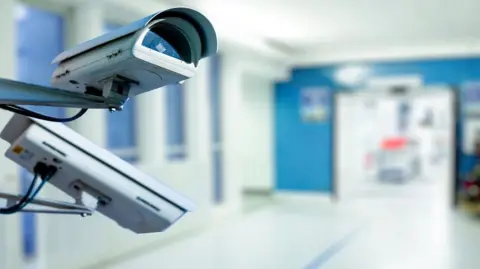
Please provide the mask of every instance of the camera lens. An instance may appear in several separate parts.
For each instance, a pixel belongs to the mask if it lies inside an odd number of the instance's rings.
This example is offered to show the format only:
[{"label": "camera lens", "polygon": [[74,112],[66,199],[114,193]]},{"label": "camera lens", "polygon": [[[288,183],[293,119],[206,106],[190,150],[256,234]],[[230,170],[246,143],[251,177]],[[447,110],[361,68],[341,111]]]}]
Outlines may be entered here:
[{"label": "camera lens", "polygon": [[211,22],[201,13],[195,10],[188,8],[180,7],[182,8],[175,8],[164,11],[160,13],[157,19],[164,18],[180,18],[186,21],[190,24],[189,28],[193,27],[195,31],[194,32],[199,36],[201,45],[200,56],[202,58],[208,57],[213,55],[217,52],[218,46],[217,36],[214,28]]},{"label": "camera lens", "polygon": [[199,34],[193,25],[184,19],[176,17],[168,17],[153,23],[149,31],[142,42],[142,45],[170,56],[176,58],[180,59],[188,63],[193,63],[196,67],[202,56],[202,41]]},{"label": "camera lens", "polygon": [[148,48],[164,54],[174,58],[177,59],[182,60],[178,52],[174,49],[172,45],[159,35],[151,31],[149,31],[142,42],[142,45]]}]

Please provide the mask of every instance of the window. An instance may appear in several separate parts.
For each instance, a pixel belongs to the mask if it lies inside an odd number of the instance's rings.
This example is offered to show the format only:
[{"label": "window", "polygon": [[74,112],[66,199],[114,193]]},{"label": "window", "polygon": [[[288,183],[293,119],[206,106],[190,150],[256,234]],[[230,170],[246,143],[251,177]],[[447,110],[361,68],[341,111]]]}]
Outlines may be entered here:
[{"label": "window", "polygon": [[[135,118],[135,98],[129,100],[124,106],[122,111],[112,113],[108,112],[107,119],[107,146],[110,151],[125,160],[132,163],[137,162],[138,158]],[[121,25],[111,24],[107,24],[104,31],[112,31],[119,28]]]},{"label": "window", "polygon": [[223,169],[222,144],[221,127],[221,89],[220,85],[221,75],[221,55],[218,54],[211,58],[211,65],[209,78],[210,84],[210,97],[211,109],[210,113],[211,117],[212,139],[212,163],[213,161],[214,200],[216,203],[220,203],[224,200],[223,193],[223,177],[222,179]]},{"label": "window", "polygon": [[[46,86],[50,85],[50,80],[55,68],[51,63],[57,54],[63,51],[64,47],[64,28],[63,30],[64,23],[63,19],[60,15],[46,11],[22,5],[17,6],[16,23],[17,65],[17,80]],[[22,235],[23,245],[23,252],[26,258],[35,257],[36,251],[36,219],[33,213],[21,214]],[[64,108],[52,107],[29,106],[28,108],[40,113],[55,117],[64,117],[65,113]],[[29,186],[33,177],[30,173],[23,169],[21,173],[21,188],[24,193]]]},{"label": "window", "polygon": [[[64,49],[63,18],[57,14],[30,7],[19,5],[17,8],[16,20],[17,28],[17,79],[21,81],[37,84],[44,86],[49,86],[51,77],[55,69],[51,62]],[[64,117],[65,113],[64,108],[54,107],[30,106],[28,108],[37,112],[51,116],[58,117]]]},{"label": "window", "polygon": [[170,160],[182,160],[186,158],[185,135],[185,89],[183,84],[175,84],[166,86],[166,124],[167,136],[166,134],[167,154],[167,158]]},{"label": "window", "polygon": [[135,126],[135,104],[131,98],[124,106],[122,111],[112,113],[108,112],[107,119],[107,148],[115,154],[127,161],[132,162],[136,162],[138,156],[136,139]]}]

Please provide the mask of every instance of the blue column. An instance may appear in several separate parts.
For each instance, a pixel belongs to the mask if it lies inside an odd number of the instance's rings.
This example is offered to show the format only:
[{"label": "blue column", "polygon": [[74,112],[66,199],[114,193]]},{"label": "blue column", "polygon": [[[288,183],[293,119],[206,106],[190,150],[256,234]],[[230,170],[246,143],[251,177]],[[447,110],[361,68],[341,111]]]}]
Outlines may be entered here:
[{"label": "blue column", "polygon": [[209,76],[210,86],[209,85],[210,96],[211,112],[210,110],[211,119],[212,137],[211,141],[212,145],[213,183],[214,188],[213,192],[214,196],[214,201],[217,203],[222,203],[224,199],[224,195],[223,190],[224,190],[223,181],[223,164],[221,124],[221,91],[220,82],[221,78],[222,58],[220,54],[218,54],[211,58],[211,67]]},{"label": "blue column", "polygon": [[[64,50],[64,22],[62,17],[57,14],[22,5],[17,7],[21,9],[20,16],[16,22],[17,26],[17,55],[18,59],[17,70],[17,79],[26,82],[49,86],[51,77],[55,68],[51,63],[55,56]],[[35,214],[25,212],[22,216],[22,230],[23,252],[26,259],[32,259],[36,257],[37,252],[36,231],[37,231]],[[40,113],[55,117],[64,117],[65,113],[64,108],[52,107],[39,107],[31,106],[28,108]],[[22,169],[21,176],[21,188],[23,192],[26,192],[33,176],[25,170]]]}]

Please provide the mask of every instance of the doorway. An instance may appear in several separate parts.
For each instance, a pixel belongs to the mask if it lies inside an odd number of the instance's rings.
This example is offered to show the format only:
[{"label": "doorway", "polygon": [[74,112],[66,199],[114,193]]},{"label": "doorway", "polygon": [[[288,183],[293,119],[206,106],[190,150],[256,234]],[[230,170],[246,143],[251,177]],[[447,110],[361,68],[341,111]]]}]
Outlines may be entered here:
[{"label": "doorway", "polygon": [[341,200],[350,200],[360,198],[432,198],[439,199],[447,205],[452,205],[454,200],[455,150],[455,95],[453,90],[447,87],[433,87],[399,92],[395,89],[383,90],[369,90],[340,93],[336,95],[335,116],[335,181],[337,197]]}]

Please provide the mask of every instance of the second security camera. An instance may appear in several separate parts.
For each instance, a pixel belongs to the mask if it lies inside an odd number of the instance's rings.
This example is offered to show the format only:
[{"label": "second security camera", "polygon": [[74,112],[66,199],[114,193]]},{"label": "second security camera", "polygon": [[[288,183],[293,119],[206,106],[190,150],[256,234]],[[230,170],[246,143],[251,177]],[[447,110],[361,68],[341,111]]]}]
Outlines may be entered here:
[{"label": "second security camera", "polygon": [[58,66],[52,77],[51,83],[53,87],[75,92],[108,97],[115,95],[127,98],[170,84],[178,83],[194,76],[200,60],[213,55],[217,52],[217,38],[214,28],[208,19],[197,11],[186,8],[174,8],[157,13],[77,46],[58,55],[54,61]]}]

